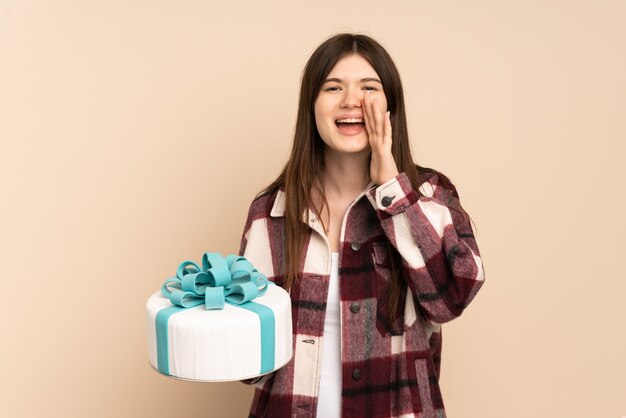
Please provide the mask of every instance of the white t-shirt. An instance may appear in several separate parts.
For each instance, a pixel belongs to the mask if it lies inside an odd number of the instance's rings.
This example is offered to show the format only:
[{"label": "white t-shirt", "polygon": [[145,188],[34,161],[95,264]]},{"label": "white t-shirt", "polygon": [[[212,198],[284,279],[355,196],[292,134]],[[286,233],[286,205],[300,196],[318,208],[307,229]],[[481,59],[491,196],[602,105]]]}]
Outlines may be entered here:
[{"label": "white t-shirt", "polygon": [[342,379],[341,356],[340,298],[338,271],[339,252],[331,252],[331,271],[324,327],[321,363],[321,373],[317,413],[317,418],[340,418],[341,414],[341,385]]}]

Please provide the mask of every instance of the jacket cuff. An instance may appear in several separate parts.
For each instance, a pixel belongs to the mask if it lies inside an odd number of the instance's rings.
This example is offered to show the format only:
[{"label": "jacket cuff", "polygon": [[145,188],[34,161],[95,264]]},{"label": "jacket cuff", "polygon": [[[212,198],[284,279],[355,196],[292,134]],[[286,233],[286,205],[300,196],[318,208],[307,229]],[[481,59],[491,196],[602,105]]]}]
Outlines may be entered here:
[{"label": "jacket cuff", "polygon": [[367,196],[374,208],[391,216],[395,215],[402,212],[418,200],[418,195],[413,189],[409,179],[403,171],[395,177],[380,185],[369,190]]}]

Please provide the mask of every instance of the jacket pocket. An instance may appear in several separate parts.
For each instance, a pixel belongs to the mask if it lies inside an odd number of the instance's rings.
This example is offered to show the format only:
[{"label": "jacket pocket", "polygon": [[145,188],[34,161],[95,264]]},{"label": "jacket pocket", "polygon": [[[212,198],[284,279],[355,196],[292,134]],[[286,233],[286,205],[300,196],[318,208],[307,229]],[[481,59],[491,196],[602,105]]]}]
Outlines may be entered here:
[{"label": "jacket pocket", "polygon": [[401,271],[401,264],[399,257],[395,260],[391,259],[396,255],[392,250],[388,241],[372,242],[372,256],[375,272],[377,309],[376,310],[376,323],[378,330],[382,336],[395,335],[401,335],[407,327],[404,320],[404,316],[407,290],[403,280],[400,280],[400,288],[397,294],[397,305],[395,310],[395,314],[392,314],[388,296],[391,284],[394,279],[394,272],[399,275]]}]

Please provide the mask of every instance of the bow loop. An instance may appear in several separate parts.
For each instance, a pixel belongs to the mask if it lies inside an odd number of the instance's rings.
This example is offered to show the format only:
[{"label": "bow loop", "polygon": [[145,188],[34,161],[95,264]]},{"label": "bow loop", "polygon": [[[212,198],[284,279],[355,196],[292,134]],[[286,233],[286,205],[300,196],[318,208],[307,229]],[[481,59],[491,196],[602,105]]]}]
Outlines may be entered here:
[{"label": "bow loop", "polygon": [[177,277],[182,280],[182,279],[186,274],[190,274],[197,273],[201,271],[202,271],[199,265],[198,264],[192,261],[187,260],[187,261],[182,262],[179,266],[177,270]]},{"label": "bow loop", "polygon": [[254,283],[250,282],[247,282],[239,284],[234,284],[228,288],[225,294],[228,301],[237,304],[242,304],[251,300],[255,298],[259,295],[259,291],[257,287]]},{"label": "bow loop", "polygon": [[185,308],[189,308],[197,306],[203,303],[203,299],[196,294],[192,292],[187,292],[180,290],[176,290],[171,293],[170,297],[170,301],[175,304]]},{"label": "bow loop", "polygon": [[176,277],[173,277],[168,279],[162,284],[161,291],[165,297],[169,298],[171,294],[174,290],[180,290],[181,288],[181,283],[180,279]]},{"label": "bow loop", "polygon": [[184,275],[181,281],[181,286],[183,291],[191,292],[198,295],[203,295],[205,291],[206,286],[209,282],[209,278],[208,274],[203,272],[193,273]]},{"label": "bow loop", "polygon": [[264,294],[266,291],[270,282],[265,275],[259,272],[258,270],[254,269],[251,275],[251,280],[259,289],[260,295]]}]

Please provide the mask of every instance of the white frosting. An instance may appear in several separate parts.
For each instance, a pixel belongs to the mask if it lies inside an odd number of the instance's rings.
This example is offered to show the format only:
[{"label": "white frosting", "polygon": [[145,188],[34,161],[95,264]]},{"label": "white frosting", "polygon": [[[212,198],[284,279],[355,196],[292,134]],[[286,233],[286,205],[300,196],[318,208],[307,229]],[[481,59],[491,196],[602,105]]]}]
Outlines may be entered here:
[{"label": "white frosting", "polygon": [[[185,379],[207,381],[228,381],[245,379],[260,376],[261,358],[260,323],[258,315],[246,309],[226,304],[223,310],[206,310],[203,305],[197,307],[186,309],[171,316],[168,322],[169,366],[171,376]],[[275,319],[275,370],[283,366],[291,359],[293,350],[292,339],[291,301],[287,292],[278,286],[271,285],[265,294],[256,298],[253,302],[267,306],[273,310]],[[147,328],[149,360],[152,367],[158,369],[155,317],[160,310],[173,306],[159,291],[152,295],[147,302]]]}]

